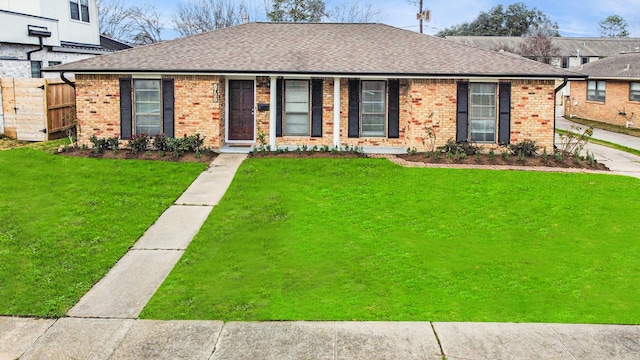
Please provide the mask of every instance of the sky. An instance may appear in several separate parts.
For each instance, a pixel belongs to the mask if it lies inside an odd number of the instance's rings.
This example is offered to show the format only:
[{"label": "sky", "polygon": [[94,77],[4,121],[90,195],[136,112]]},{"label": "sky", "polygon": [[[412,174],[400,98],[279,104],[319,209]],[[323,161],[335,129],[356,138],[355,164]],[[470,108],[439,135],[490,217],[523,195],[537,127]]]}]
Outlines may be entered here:
[{"label": "sky", "polygon": [[[523,1],[530,9],[535,7],[549,16],[551,20],[558,23],[561,36],[578,37],[599,37],[598,22],[610,15],[620,15],[627,21],[630,37],[640,37],[640,0],[550,0],[528,1]],[[518,1],[468,0],[423,0],[423,7],[431,10],[431,21],[425,24],[424,33],[432,35],[445,28],[475,19],[479,13],[500,4],[506,6]],[[359,1],[360,4],[370,4],[380,10],[380,22],[397,27],[415,31],[419,31],[418,22],[416,16],[418,5],[411,5],[418,0],[325,0],[328,8],[332,8],[345,2]],[[128,0],[130,5],[141,5],[147,3],[153,3],[163,14],[166,29],[163,33],[163,39],[170,39],[179,35],[171,29],[171,14],[176,11],[180,0]],[[245,0],[248,4],[253,4],[253,14],[250,14],[251,21],[266,21],[265,8],[265,0]]]}]

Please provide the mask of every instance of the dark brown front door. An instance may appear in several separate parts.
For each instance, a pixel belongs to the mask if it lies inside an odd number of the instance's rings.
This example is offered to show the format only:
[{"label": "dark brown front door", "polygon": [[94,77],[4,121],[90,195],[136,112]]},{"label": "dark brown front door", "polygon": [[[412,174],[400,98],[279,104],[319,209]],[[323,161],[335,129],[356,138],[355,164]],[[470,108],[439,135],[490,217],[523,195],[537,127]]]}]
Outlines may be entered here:
[{"label": "dark brown front door", "polygon": [[243,140],[254,141],[254,117],[253,113],[254,103],[254,84],[253,80],[229,80],[229,121],[228,140]]}]

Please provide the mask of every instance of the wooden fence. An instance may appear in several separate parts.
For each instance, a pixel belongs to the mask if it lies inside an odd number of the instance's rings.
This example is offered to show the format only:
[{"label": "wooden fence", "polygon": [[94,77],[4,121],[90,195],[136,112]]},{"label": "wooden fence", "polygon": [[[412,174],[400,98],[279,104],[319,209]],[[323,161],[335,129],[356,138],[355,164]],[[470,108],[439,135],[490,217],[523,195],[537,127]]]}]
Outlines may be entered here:
[{"label": "wooden fence", "polygon": [[75,90],[60,80],[52,79],[36,79],[0,78],[0,87],[4,128],[4,135],[20,140],[33,141],[42,141],[66,136],[65,130],[74,125],[75,117]]}]

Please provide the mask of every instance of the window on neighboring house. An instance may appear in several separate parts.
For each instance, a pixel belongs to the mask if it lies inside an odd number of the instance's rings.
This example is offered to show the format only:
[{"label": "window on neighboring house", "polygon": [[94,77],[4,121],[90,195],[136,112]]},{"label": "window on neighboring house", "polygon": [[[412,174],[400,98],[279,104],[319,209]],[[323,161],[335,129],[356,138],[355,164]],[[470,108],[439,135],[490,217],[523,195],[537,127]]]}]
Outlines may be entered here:
[{"label": "window on neighboring house", "polygon": [[62,63],[59,61],[48,61],[48,66],[54,66],[59,65]]},{"label": "window on neighboring house", "polygon": [[605,102],[606,96],[606,81],[588,81],[587,88],[587,100],[594,101]]},{"label": "window on neighboring house", "polygon": [[585,64],[589,63],[589,58],[587,57],[582,57],[581,62],[583,64]]},{"label": "window on neighboring house", "polygon": [[469,105],[469,128],[471,141],[478,142],[496,142],[496,84],[488,83],[470,83],[469,96],[470,100]]},{"label": "window on neighboring house", "polygon": [[386,134],[386,86],[385,81],[362,81],[361,86],[362,95],[361,98],[361,136],[366,137],[384,137]]},{"label": "window on neighboring house", "polygon": [[163,132],[162,127],[162,108],[161,85],[161,80],[134,80],[133,102],[134,134],[137,135],[144,133],[151,137]]},{"label": "window on neighboring house", "polygon": [[70,11],[71,19],[80,21],[85,22],[90,22],[89,15],[89,7],[88,0],[70,0]]},{"label": "window on neighboring house", "polygon": [[569,58],[567,57],[562,57],[562,68],[568,68],[569,66]]},{"label": "window on neighboring house", "polygon": [[309,114],[310,104],[309,81],[305,80],[285,80],[285,111],[284,134],[288,136],[309,136],[310,118]]},{"label": "window on neighboring house", "polygon": [[42,65],[42,61],[31,61],[31,77],[34,78],[41,78],[42,76],[41,71]]},{"label": "window on neighboring house", "polygon": [[630,85],[630,92],[629,99],[632,101],[640,101],[640,82],[631,82]]}]

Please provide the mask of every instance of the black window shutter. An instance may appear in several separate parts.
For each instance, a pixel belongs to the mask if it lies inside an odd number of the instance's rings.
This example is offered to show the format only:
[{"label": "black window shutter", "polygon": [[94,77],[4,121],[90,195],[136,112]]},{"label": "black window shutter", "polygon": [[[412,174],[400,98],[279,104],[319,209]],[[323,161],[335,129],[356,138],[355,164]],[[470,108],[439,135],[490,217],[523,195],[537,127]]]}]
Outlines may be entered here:
[{"label": "black window shutter", "polygon": [[311,89],[312,93],[311,98],[312,103],[311,136],[314,137],[322,137],[322,127],[323,105],[323,79],[313,79],[311,83]]},{"label": "black window shutter", "polygon": [[272,91],[275,91],[276,97],[276,137],[282,137],[282,104],[283,98],[282,94],[283,90],[283,79],[277,79],[276,89],[272,89]]},{"label": "black window shutter", "polygon": [[162,79],[162,90],[163,112],[163,133],[168,137],[174,137],[174,79]]},{"label": "black window shutter", "polygon": [[348,83],[348,137],[353,138],[359,138],[359,124],[360,116],[359,112],[360,90],[360,84],[359,80],[349,80]]},{"label": "black window shutter", "polygon": [[128,139],[132,137],[132,79],[128,78],[121,78],[120,81],[120,139]]},{"label": "black window shutter", "polygon": [[468,95],[469,89],[469,82],[459,82],[457,85],[457,110],[456,123],[457,127],[456,136],[456,141],[458,142],[467,141],[468,137],[468,103],[469,99]]},{"label": "black window shutter", "polygon": [[399,138],[399,117],[400,113],[399,84],[399,80],[389,80],[388,84],[389,88],[388,97],[388,138]]},{"label": "black window shutter", "polygon": [[499,88],[499,120],[498,143],[504,143],[508,144],[510,141],[510,119],[511,97],[511,83],[500,83]]}]

